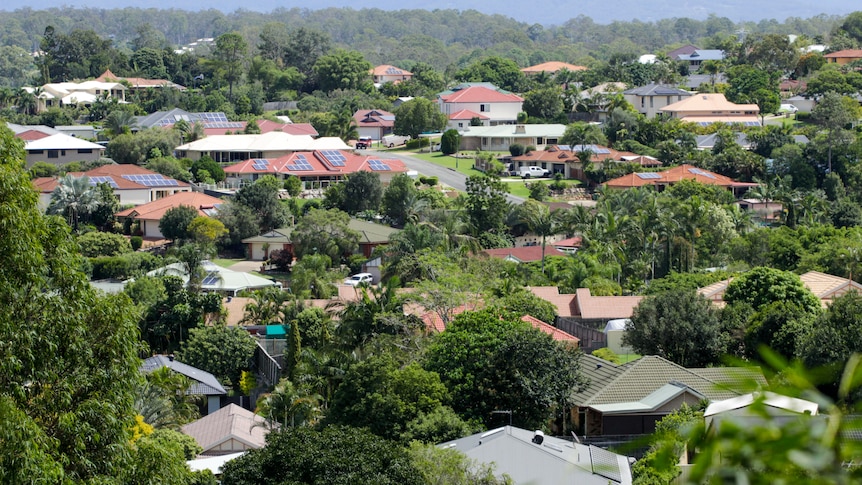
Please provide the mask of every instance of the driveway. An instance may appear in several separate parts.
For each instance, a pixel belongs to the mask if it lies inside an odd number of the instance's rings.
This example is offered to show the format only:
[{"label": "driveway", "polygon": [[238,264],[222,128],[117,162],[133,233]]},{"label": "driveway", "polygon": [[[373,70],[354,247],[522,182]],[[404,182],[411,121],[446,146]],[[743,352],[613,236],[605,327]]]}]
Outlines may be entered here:
[{"label": "driveway", "polygon": [[[388,152],[376,152],[372,150],[368,150],[368,154],[377,153],[382,157],[398,159],[405,163],[408,169],[413,170],[425,176],[435,176],[443,184],[462,192],[466,192],[466,176],[452,169],[440,166],[430,162],[413,157],[406,153]],[[522,204],[525,200],[524,198],[508,194],[507,201],[516,204]],[[464,163],[472,163],[472,160],[464,160]]]}]

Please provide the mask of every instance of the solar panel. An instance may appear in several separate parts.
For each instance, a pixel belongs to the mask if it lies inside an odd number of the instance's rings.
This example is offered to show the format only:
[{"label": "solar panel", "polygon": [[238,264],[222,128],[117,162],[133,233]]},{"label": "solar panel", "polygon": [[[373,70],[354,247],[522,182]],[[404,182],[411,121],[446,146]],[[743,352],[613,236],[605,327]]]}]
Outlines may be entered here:
[{"label": "solar panel", "polygon": [[253,169],[258,170],[266,170],[269,166],[269,161],[266,159],[253,159]]},{"label": "solar panel", "polygon": [[566,151],[571,151],[571,146],[569,145],[557,145],[557,147],[559,150]]},{"label": "solar panel", "polygon": [[211,273],[203,279],[202,284],[203,285],[209,286],[213,286],[218,285],[221,279],[219,275],[216,273]]},{"label": "solar panel", "polygon": [[330,165],[337,167],[344,167],[347,159],[343,153],[337,150],[322,150],[321,153],[325,158]]},{"label": "solar panel", "polygon": [[661,175],[657,173],[653,172],[636,172],[635,175],[644,180],[653,179],[660,179]]},{"label": "solar panel", "polygon": [[222,112],[203,112],[195,114],[202,119],[209,122],[228,122],[227,116]]},{"label": "solar panel", "polygon": [[377,171],[392,171],[389,165],[378,159],[372,159],[368,161],[369,165],[372,170]]},{"label": "solar panel", "polygon": [[130,175],[121,175],[125,179],[148,187],[159,186],[178,186],[178,182],[173,179],[167,178],[160,174],[134,174]]},{"label": "solar panel", "polygon": [[390,67],[386,69],[386,74],[392,74],[396,75],[398,74],[402,74],[402,70],[399,69],[395,67]]},{"label": "solar panel", "polygon": [[313,170],[313,166],[307,160],[304,155],[300,154],[296,154],[294,160],[289,164],[285,167],[290,171],[309,171]]},{"label": "solar panel", "polygon": [[689,168],[688,171],[693,174],[698,175],[704,176],[708,178],[715,179],[715,176],[711,173],[702,170],[698,168]]},{"label": "solar panel", "polygon": [[94,177],[89,177],[89,181],[90,185],[95,186],[101,183],[106,183],[113,188],[118,188],[118,186],[112,177],[108,176],[98,176]]}]

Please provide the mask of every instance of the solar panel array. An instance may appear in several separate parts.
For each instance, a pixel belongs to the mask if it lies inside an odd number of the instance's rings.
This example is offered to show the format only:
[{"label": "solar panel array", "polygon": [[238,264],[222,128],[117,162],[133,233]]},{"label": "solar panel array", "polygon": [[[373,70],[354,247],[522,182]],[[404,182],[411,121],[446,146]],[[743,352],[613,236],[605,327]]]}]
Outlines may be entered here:
[{"label": "solar panel array", "polygon": [[660,179],[661,175],[657,173],[653,172],[636,172],[635,175],[644,180],[655,179]]},{"label": "solar panel array", "polygon": [[403,73],[404,72],[400,69],[390,66],[392,67],[387,68],[386,70],[386,74],[394,75],[398,75]]},{"label": "solar panel array", "polygon": [[179,184],[176,180],[168,178],[160,174],[135,174],[133,175],[122,175],[123,178],[130,181],[149,187],[160,186],[178,186]]},{"label": "solar panel array", "polygon": [[219,121],[215,122],[205,121],[205,128],[210,128],[233,129],[241,129],[245,128],[245,124],[241,122]]},{"label": "solar panel array", "polygon": [[300,154],[296,154],[294,160],[289,164],[285,167],[290,171],[309,171],[313,170],[313,166],[307,160],[304,155]]},{"label": "solar panel array", "polygon": [[222,112],[202,112],[200,113],[195,113],[198,117],[206,122],[228,122],[227,116]]},{"label": "solar panel array", "polygon": [[253,169],[255,170],[264,171],[262,170],[267,170],[269,166],[269,161],[266,159],[253,159]]},{"label": "solar panel array", "polygon": [[600,155],[609,154],[611,153],[609,149],[604,147],[599,146],[594,144],[587,144],[585,145],[574,146],[574,150],[577,151],[589,150],[593,152],[592,153]]},{"label": "solar panel array", "polygon": [[372,170],[377,171],[392,171],[389,165],[378,159],[372,159],[368,161],[369,165]]},{"label": "solar panel array", "polygon": [[221,279],[218,273],[211,273],[204,278],[201,285],[212,286],[218,285]]},{"label": "solar panel array", "polygon": [[89,177],[89,181],[90,185],[95,186],[101,183],[105,183],[109,184],[113,188],[118,188],[118,186],[112,177],[108,176],[96,176],[94,177]]},{"label": "solar panel array", "polygon": [[559,150],[566,151],[571,151],[572,149],[570,145],[557,145],[557,147]]},{"label": "solar panel array", "polygon": [[698,175],[700,175],[708,178],[715,179],[715,176],[711,173],[705,171],[698,168],[689,168],[688,171],[693,174]]},{"label": "solar panel array", "polygon": [[341,151],[337,150],[321,150],[320,152],[325,158],[331,166],[340,167],[344,167],[347,159],[345,155]]}]

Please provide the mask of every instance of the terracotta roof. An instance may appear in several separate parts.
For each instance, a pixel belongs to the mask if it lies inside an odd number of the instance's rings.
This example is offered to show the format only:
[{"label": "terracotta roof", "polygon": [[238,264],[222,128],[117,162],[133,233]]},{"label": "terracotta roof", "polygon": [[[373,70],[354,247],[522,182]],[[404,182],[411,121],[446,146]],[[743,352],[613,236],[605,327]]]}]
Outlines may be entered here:
[{"label": "terracotta roof", "polygon": [[456,112],[450,115],[449,118],[451,120],[470,120],[475,117],[484,120],[491,119],[487,116],[470,110],[464,109]]},{"label": "terracotta roof", "polygon": [[132,77],[123,77],[117,76],[109,70],[107,70],[94,81],[104,82],[117,81],[126,81],[133,87],[141,88],[154,87],[164,87],[162,86],[173,87],[179,89],[185,89],[185,87],[168,80],[160,79],[152,79]]},{"label": "terracotta roof", "polygon": [[686,164],[662,171],[654,172],[637,172],[628,174],[606,182],[606,186],[612,188],[624,188],[637,187],[649,185],[666,185],[675,183],[681,180],[694,180],[703,184],[716,185],[727,187],[736,186],[740,184],[725,176]]},{"label": "terracotta roof", "polygon": [[372,109],[367,109],[363,110],[358,110],[353,116],[353,118],[356,122],[358,127],[379,127],[390,128],[394,126],[395,115],[387,111]]},{"label": "terracotta roof", "polygon": [[[225,173],[234,175],[249,174],[290,174],[298,176],[333,175],[345,175],[361,171],[367,171],[381,173],[388,173],[392,172],[401,173],[407,171],[407,166],[399,159],[385,159],[378,155],[361,155],[345,150],[316,150],[312,152],[297,152],[272,159],[250,159],[224,168]],[[337,152],[344,160],[332,162],[326,155],[330,152]],[[298,170],[299,166],[307,165],[312,169]]]},{"label": "terracotta roof", "polygon": [[568,163],[575,163],[580,161],[578,157],[577,153],[585,149],[589,149],[592,153],[591,162],[600,162],[610,159],[617,161],[637,160],[640,156],[634,153],[619,151],[612,148],[599,145],[589,144],[571,146],[567,145],[553,145],[544,150],[534,150],[516,157],[512,157],[512,161],[527,162]]},{"label": "terracotta roof", "polygon": [[589,69],[586,66],[574,65],[568,63],[556,61],[551,61],[520,69],[523,72],[529,74],[543,72],[556,73],[564,69],[574,72],[575,71],[584,71]]},{"label": "terracotta roof", "polygon": [[409,71],[395,67],[395,66],[383,64],[375,67],[371,70],[371,74],[375,76],[412,76],[413,74]]},{"label": "terracotta roof", "polygon": [[578,236],[573,237],[561,240],[552,244],[556,247],[581,247],[582,243],[582,237]]},{"label": "terracotta roof", "polygon": [[505,93],[482,86],[471,86],[454,92],[450,94],[441,96],[444,103],[519,103],[523,102],[523,98],[511,93]]},{"label": "terracotta roof", "polygon": [[862,49],[845,49],[827,54],[823,56],[826,58],[862,58]]},{"label": "terracotta roof", "polygon": [[634,310],[644,298],[643,296],[592,296],[589,288],[577,288],[575,296],[575,303],[577,310],[577,315],[586,320],[600,319],[604,320],[611,319],[630,318]]},{"label": "terracotta roof", "polygon": [[759,107],[755,104],[736,104],[729,101],[725,98],[724,94],[718,93],[699,93],[666,106],[659,110],[663,112],[674,113],[701,112],[716,112],[720,115],[722,111],[752,111],[759,114]]},{"label": "terracotta roof", "polygon": [[[490,256],[505,259],[513,259],[517,262],[529,262],[540,261],[542,257],[542,248],[540,244],[536,246],[527,246],[508,248],[500,248],[483,250],[484,253]],[[550,244],[545,244],[545,256],[566,256],[566,254],[556,249]]]},{"label": "terracotta roof", "polygon": [[189,206],[195,208],[201,216],[209,216],[207,209],[212,209],[223,203],[223,200],[198,192],[180,192],[169,196],[116,213],[115,215],[122,218],[129,217],[139,220],[160,220],[169,209],[181,206]]},{"label": "terracotta roof", "polygon": [[[158,185],[147,186],[124,177],[122,176],[153,175],[158,175],[157,173],[139,166],[131,164],[108,164],[90,170],[86,172],[73,172],[68,174],[77,177],[86,176],[90,178],[99,177],[110,177],[116,186],[114,190],[134,190],[149,189],[161,187],[171,187],[186,188],[190,187],[188,183],[176,180],[169,177],[163,177],[166,181],[164,186]],[[53,191],[58,184],[58,177],[43,178],[38,178],[33,180],[33,184],[41,193],[49,193]]]},{"label": "terracotta roof", "polygon": [[194,438],[203,449],[203,454],[217,454],[215,448],[231,439],[238,441],[244,445],[245,449],[259,449],[266,445],[265,437],[270,430],[265,418],[234,404],[230,404],[215,412],[181,427],[183,433]]},{"label": "terracotta roof", "polygon": [[16,137],[25,141],[30,141],[45,138],[52,135],[36,130],[28,130],[23,132],[22,132],[15,135]]},{"label": "terracotta roof", "polygon": [[815,271],[810,271],[801,275],[800,278],[805,286],[820,299],[833,299],[850,291],[854,291],[862,293],[862,285],[852,280]]},{"label": "terracotta roof", "polygon": [[532,293],[540,298],[553,304],[557,309],[556,314],[561,317],[569,317],[576,316],[577,307],[576,307],[574,294],[560,294],[558,288],[554,286],[546,287],[530,287],[528,288]]},{"label": "terracotta roof", "polygon": [[568,343],[577,346],[579,342],[578,338],[530,315],[525,315],[520,319],[523,321],[531,324],[535,328],[551,336],[556,341]]}]

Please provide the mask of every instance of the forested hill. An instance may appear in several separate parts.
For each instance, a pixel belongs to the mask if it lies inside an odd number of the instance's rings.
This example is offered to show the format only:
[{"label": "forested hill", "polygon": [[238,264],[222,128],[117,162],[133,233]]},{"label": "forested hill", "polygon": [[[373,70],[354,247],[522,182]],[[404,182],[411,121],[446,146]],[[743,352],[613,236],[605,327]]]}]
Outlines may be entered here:
[{"label": "forested hill", "polygon": [[[769,0],[754,2],[742,0],[726,0],[720,3],[707,0],[689,0],[682,2],[670,0],[617,0],[612,2],[547,0],[527,4],[514,0],[500,0],[493,2],[482,0],[461,0],[434,5],[447,9],[474,10],[489,14],[499,14],[529,23],[540,23],[547,26],[560,24],[571,18],[584,15],[604,23],[619,20],[655,21],[665,18],[682,18],[705,19],[711,14],[721,17],[727,17],[735,21],[758,21],[762,19],[785,19],[791,17],[812,17],[824,12],[830,14],[847,14],[858,5],[842,0],[824,0],[817,2],[802,0]],[[309,5],[304,2],[285,2],[278,0],[261,0],[251,3],[234,0],[214,0],[197,5],[184,5],[185,9],[199,9],[204,6],[229,13],[238,9],[266,12],[281,8],[290,8]],[[355,0],[349,5],[356,9],[381,9],[389,11],[403,9],[428,9],[429,3],[417,0]],[[2,8],[8,10],[23,8],[50,9],[57,4],[52,0],[8,0]],[[113,8],[140,5],[132,0],[84,0],[77,5],[95,8]],[[313,7],[320,9],[345,6],[343,0],[317,0]],[[150,8],[169,9],[176,7],[176,3],[169,0],[152,0],[146,3]]]},{"label": "forested hill", "polygon": [[260,43],[260,33],[275,22],[281,31],[305,27],[327,33],[336,44],[362,53],[370,62],[396,64],[402,60],[423,61],[442,71],[454,63],[462,64],[478,57],[495,54],[507,57],[524,66],[553,59],[589,64],[589,58],[605,60],[613,53],[635,56],[676,45],[699,43],[704,48],[719,44],[722,36],[735,36],[737,32],[805,35],[816,41],[829,36],[844,17],[837,15],[823,15],[807,18],[790,18],[784,21],[735,22],[726,17],[710,16],[704,20],[671,18],[653,21],[615,22],[603,24],[585,16],[574,17],[555,27],[523,22],[501,15],[489,15],[473,10],[398,10],[335,8],[316,10],[280,8],[267,13],[244,10],[226,14],[214,9],[196,12],[172,9],[81,9],[65,7],[43,10],[21,9],[0,15],[0,46],[18,46],[30,51],[37,50],[47,27],[52,25],[58,33],[67,33],[75,29],[92,30],[98,35],[112,40],[115,47],[131,49],[133,40],[140,37],[142,28],[149,27],[162,38],[166,48],[181,46],[200,38],[215,37],[230,31],[238,31],[253,45]]}]

